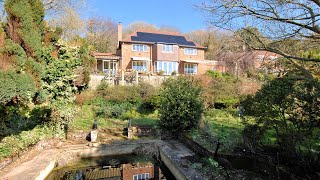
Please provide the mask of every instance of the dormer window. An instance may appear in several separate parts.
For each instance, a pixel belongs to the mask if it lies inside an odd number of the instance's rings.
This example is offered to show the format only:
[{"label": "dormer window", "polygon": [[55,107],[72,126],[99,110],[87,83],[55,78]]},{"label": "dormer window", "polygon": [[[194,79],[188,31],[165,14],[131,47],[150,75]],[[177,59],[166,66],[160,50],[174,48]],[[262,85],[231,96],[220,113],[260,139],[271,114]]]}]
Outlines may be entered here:
[{"label": "dormer window", "polygon": [[169,53],[173,52],[173,45],[167,45],[163,44],[162,47],[162,52]]},{"label": "dormer window", "polygon": [[197,55],[197,49],[193,48],[184,48],[184,54],[189,55]]},{"label": "dormer window", "polygon": [[147,45],[139,44],[133,44],[132,47],[132,51],[136,51],[145,52],[147,51]]}]

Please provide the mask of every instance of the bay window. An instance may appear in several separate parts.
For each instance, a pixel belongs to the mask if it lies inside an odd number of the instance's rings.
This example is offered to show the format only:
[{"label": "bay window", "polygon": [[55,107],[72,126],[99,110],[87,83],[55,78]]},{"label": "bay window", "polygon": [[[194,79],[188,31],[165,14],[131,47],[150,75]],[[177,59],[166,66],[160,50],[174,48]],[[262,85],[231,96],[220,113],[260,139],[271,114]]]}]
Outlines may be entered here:
[{"label": "bay window", "polygon": [[155,64],[155,72],[159,73],[160,72],[162,71],[164,74],[165,75],[170,75],[174,72],[178,73],[178,62],[164,61],[156,61]]}]

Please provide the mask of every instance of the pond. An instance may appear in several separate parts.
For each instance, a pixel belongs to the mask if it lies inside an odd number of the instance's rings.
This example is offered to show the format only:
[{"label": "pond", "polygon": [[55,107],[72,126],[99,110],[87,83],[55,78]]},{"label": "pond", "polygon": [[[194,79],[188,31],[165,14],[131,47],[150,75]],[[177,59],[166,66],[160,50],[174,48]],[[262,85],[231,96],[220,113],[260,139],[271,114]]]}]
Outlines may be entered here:
[{"label": "pond", "polygon": [[45,180],[81,180],[90,179],[94,180],[98,179],[111,180],[146,180],[148,179],[175,180],[174,176],[171,173],[166,166],[161,162],[148,157],[134,155],[130,155],[112,156],[101,157],[95,158],[89,158],[83,159],[74,165],[62,167],[55,168],[48,176]]}]

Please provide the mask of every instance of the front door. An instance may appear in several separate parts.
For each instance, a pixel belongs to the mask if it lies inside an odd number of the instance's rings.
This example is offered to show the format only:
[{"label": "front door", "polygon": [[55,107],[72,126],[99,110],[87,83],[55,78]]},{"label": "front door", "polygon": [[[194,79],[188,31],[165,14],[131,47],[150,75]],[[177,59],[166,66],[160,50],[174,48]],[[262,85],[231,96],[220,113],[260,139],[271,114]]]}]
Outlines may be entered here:
[{"label": "front door", "polygon": [[107,73],[108,74],[116,74],[117,70],[117,62],[115,61],[103,61],[103,72]]}]

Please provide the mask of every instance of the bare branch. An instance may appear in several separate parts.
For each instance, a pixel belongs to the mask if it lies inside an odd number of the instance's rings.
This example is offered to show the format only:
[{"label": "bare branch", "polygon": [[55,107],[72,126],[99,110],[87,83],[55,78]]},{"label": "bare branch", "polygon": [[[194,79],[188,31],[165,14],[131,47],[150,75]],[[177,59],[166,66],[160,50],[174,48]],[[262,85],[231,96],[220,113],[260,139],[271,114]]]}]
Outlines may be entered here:
[{"label": "bare branch", "polygon": [[312,1],[320,7],[320,1],[318,0],[310,0]]},{"label": "bare branch", "polygon": [[[257,28],[261,34],[255,34],[256,32],[249,34],[256,39],[250,42],[245,42],[245,44],[253,49],[260,49],[265,50],[279,54],[285,57],[303,61],[310,61],[319,62],[320,60],[318,57],[311,58],[303,57],[303,52],[320,48],[320,28],[319,24],[320,20],[320,5],[319,0],[282,1],[276,0],[219,0],[211,1],[203,4],[197,7],[199,7],[211,15],[210,20],[211,24],[217,27],[230,30],[234,32],[249,27]],[[290,48],[289,41],[295,42],[297,46],[294,50]],[[269,38],[269,43],[263,40]]]}]

